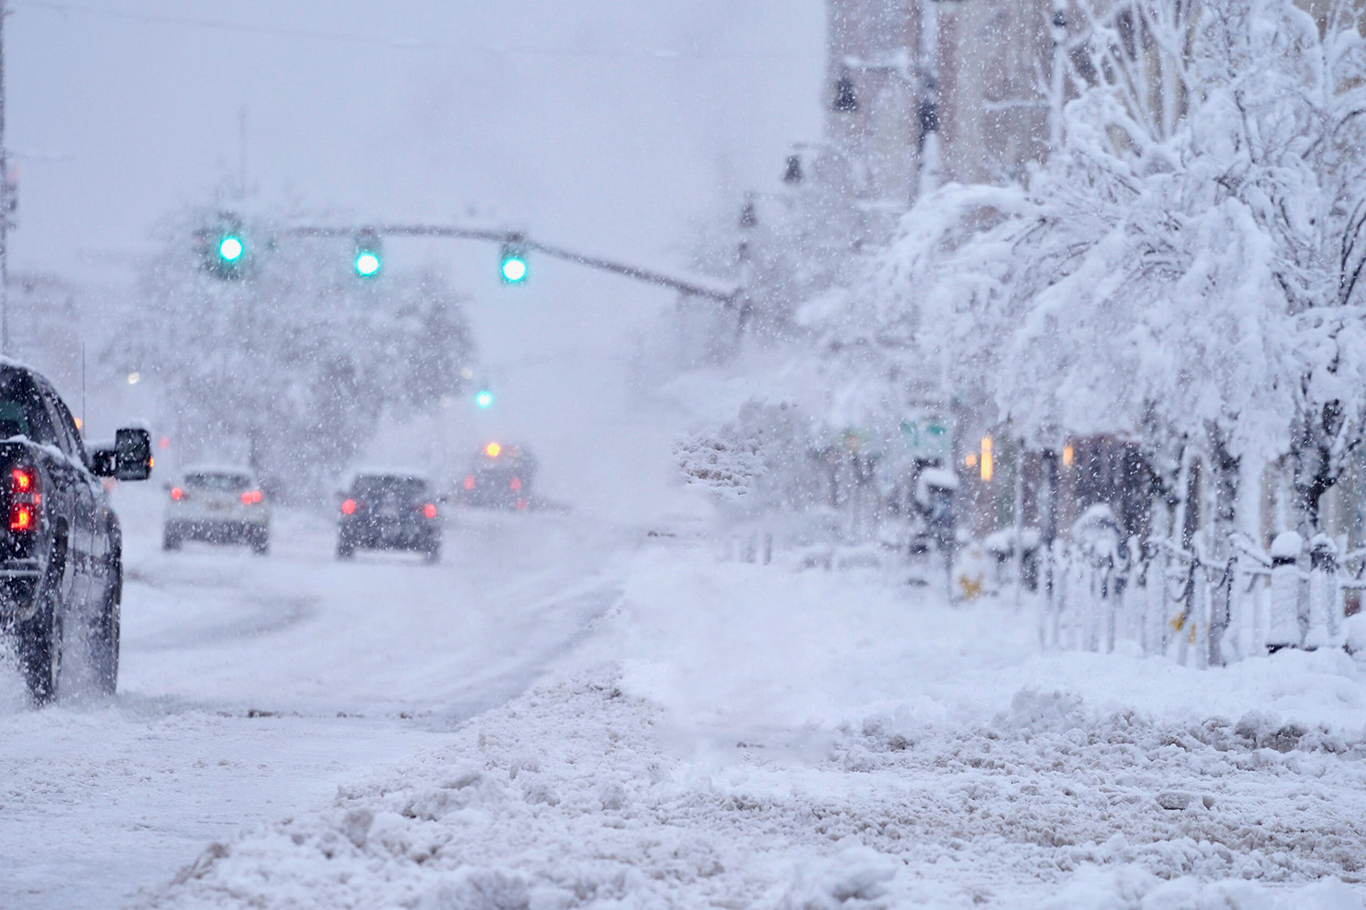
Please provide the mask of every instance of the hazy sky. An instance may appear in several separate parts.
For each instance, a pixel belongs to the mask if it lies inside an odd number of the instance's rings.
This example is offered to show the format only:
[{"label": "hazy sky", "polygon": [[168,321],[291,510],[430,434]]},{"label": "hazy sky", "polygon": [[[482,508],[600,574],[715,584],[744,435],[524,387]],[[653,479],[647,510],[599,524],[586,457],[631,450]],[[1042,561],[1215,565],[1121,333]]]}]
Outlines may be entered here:
[{"label": "hazy sky", "polygon": [[[200,198],[239,168],[239,111],[246,109],[249,182],[265,202],[296,196],[315,205],[341,205],[369,218],[450,218],[474,204],[527,227],[542,238],[606,253],[655,256],[688,241],[686,218],[718,204],[723,192],[775,183],[789,141],[813,138],[819,129],[824,17],[822,0],[698,0],[670,3],[635,0],[536,0],[486,3],[407,0],[243,0],[227,4],[182,0],[11,0],[6,42],[8,144],[17,158],[21,202],[12,267],[105,276],[144,241],[150,221],[182,201]],[[448,253],[455,258],[490,254],[466,248]]]},{"label": "hazy sky", "polygon": [[[310,206],[351,210],[358,220],[455,219],[472,206],[549,243],[651,264],[684,264],[702,217],[736,218],[744,189],[776,189],[790,142],[819,137],[824,53],[824,0],[525,0],[520,3],[431,0],[245,0],[12,0],[6,28],[7,140],[17,162],[20,203],[11,266],[104,283],[129,281],[152,222],[180,204],[210,200],[214,188],[236,178],[240,153],[239,111],[247,110],[247,163],[253,205],[270,209],[294,198]],[[486,243],[389,241],[386,270],[437,267],[470,297],[465,307],[498,402],[487,412],[462,401],[445,413],[456,448],[493,434],[521,441],[540,453],[549,495],[628,508],[653,495],[628,488],[667,471],[670,427],[662,414],[629,408],[633,339],[649,335],[674,294],[540,257],[525,288],[503,288],[496,279],[497,251]],[[107,380],[90,395],[109,402],[107,422],[140,415],[156,425],[160,407],[155,388]],[[396,439],[374,456],[409,458],[411,444]],[[81,339],[99,338],[98,326],[86,325]]]}]

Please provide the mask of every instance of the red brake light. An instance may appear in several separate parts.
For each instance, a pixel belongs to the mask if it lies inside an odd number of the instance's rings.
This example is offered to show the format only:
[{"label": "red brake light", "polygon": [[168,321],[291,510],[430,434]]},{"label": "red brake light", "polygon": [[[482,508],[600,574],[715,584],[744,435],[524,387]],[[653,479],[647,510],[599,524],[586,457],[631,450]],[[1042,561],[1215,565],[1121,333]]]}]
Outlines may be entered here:
[{"label": "red brake light", "polygon": [[354,514],[357,509],[357,504],[355,500],[351,499],[347,499],[342,503],[341,508],[342,513],[348,515]]},{"label": "red brake light", "polygon": [[260,503],[264,497],[260,490],[242,492],[241,497],[241,501],[245,504],[251,504]]},{"label": "red brake light", "polygon": [[10,526],[11,531],[20,532],[32,530],[34,522],[33,506],[25,504],[16,504],[11,507]]},{"label": "red brake light", "polygon": [[38,523],[38,509],[41,501],[40,488],[40,476],[35,468],[28,466],[22,466],[11,469],[9,527],[11,532],[26,532],[34,530]]},{"label": "red brake light", "polygon": [[476,485],[476,477],[472,474],[465,476],[463,483],[464,490],[473,490]]},{"label": "red brake light", "polygon": [[171,499],[179,501],[184,497],[184,493],[182,489],[178,487],[173,487],[170,492]]},{"label": "red brake light", "polygon": [[437,508],[433,503],[427,503],[423,508],[423,513],[426,518],[431,519],[435,519],[438,513]]},{"label": "red brake light", "polygon": [[513,477],[510,482],[509,487],[511,491],[519,491],[522,487],[522,482],[519,477]]}]

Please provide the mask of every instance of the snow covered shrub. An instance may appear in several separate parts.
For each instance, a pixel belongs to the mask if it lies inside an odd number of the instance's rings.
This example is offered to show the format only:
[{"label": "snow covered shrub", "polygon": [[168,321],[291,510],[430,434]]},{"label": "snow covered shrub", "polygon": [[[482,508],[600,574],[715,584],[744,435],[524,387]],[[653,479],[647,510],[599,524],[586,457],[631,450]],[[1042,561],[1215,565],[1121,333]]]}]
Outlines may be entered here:
[{"label": "snow covered shrub", "polygon": [[777,510],[802,511],[820,500],[820,481],[811,467],[814,447],[810,420],[800,408],[792,403],[751,400],[741,407],[735,419],[714,430],[686,435],[675,444],[674,451],[687,483],[704,487],[717,495],[736,514],[749,514]]}]

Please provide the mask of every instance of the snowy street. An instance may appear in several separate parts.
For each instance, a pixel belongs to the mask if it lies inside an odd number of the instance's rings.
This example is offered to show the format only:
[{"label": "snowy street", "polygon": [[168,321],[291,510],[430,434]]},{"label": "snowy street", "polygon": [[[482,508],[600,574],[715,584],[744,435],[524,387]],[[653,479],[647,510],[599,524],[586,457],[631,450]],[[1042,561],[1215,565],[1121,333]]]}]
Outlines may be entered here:
[{"label": "snowy street", "polygon": [[1366,910],[1366,0],[530,0],[517,4],[135,0],[0,1],[0,910]]},{"label": "snowy street", "polygon": [[1358,667],[1341,653],[1287,654],[1210,672],[1183,668],[1165,659],[1038,651],[1031,614],[991,600],[953,608],[925,589],[889,589],[878,573],[829,573],[724,563],[696,540],[650,540],[629,560],[620,602],[528,693],[475,718],[433,750],[356,774],[339,773],[337,794],[238,838],[216,841],[170,885],[137,904],[164,907],[779,907],[1300,908],[1360,908],[1366,809],[1366,692]]},{"label": "snowy street", "polygon": [[195,546],[167,555],[156,544],[157,495],[119,490],[129,535],[123,683],[112,704],[88,698],[33,712],[8,676],[0,762],[6,818],[0,858],[7,908],[198,907],[545,907],[620,906],[1036,908],[1202,907],[1359,909],[1366,840],[1366,692],[1359,666],[1342,652],[1287,653],[1205,672],[1138,655],[1040,651],[1032,606],[1017,611],[1009,598],[949,606],[933,588],[894,586],[880,569],[804,570],[786,553],[770,566],[719,561],[715,542],[693,533],[655,535],[563,514],[459,513],[449,527],[444,563],[426,567],[413,555],[361,554],[353,565],[334,562],[332,530],[321,518],[279,515],[273,554]]},{"label": "snowy street", "polygon": [[29,708],[20,679],[7,665],[0,687],[0,805],[8,823],[0,827],[0,904],[7,908],[120,907],[131,892],[166,881],[207,843],[318,805],[356,769],[438,745],[460,721],[521,691],[549,658],[561,651],[618,596],[593,556],[606,533],[555,516],[481,516],[449,528],[444,564],[427,567],[415,556],[361,553],[352,565],[334,562],[335,531],[322,520],[278,515],[273,555],[257,559],[246,548],[191,545],[179,554],[159,550],[161,490],[119,490],[127,538],[122,679],[117,699],[68,702],[38,713]]}]

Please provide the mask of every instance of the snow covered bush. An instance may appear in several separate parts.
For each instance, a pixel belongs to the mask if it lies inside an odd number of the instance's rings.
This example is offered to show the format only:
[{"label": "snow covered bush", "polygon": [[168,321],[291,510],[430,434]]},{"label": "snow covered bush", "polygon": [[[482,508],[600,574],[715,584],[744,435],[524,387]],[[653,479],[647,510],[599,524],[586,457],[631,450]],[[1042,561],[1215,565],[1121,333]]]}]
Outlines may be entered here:
[{"label": "snow covered bush", "polygon": [[752,400],[742,405],[735,419],[711,431],[694,432],[680,438],[673,449],[687,483],[710,490],[736,515],[778,510],[802,511],[820,500],[820,481],[809,466],[814,456],[814,441],[810,419],[795,403]]}]

